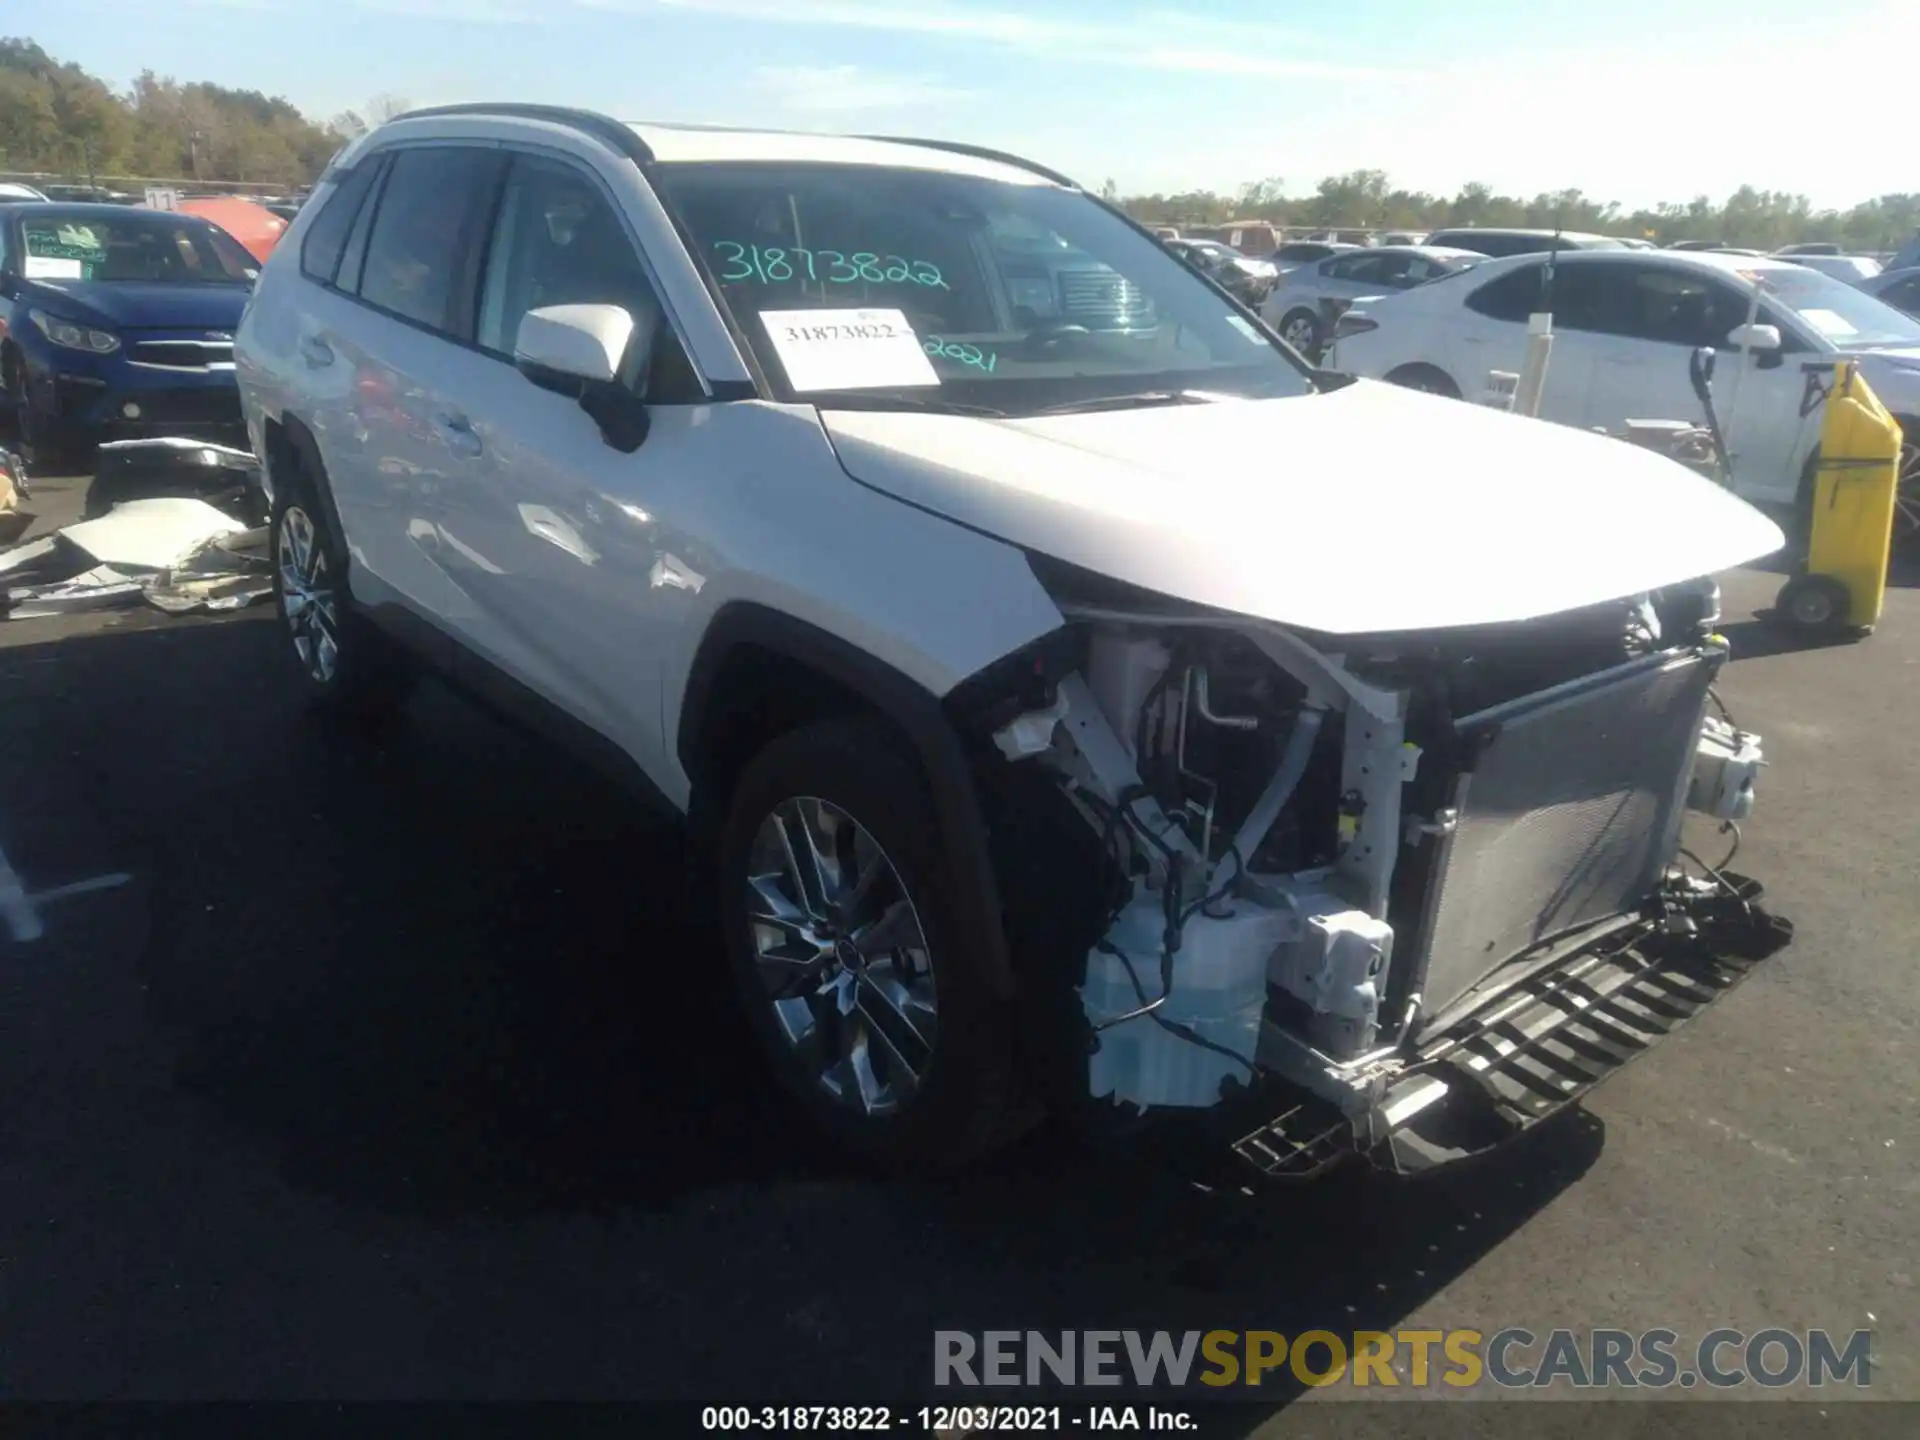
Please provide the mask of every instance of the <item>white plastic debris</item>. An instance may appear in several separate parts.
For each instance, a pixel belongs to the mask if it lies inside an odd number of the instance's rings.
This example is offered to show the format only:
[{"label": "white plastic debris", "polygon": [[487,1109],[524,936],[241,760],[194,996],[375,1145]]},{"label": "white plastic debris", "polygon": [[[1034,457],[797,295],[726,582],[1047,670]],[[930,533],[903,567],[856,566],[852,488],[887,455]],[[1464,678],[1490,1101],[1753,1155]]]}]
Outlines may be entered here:
[{"label": "white plastic debris", "polygon": [[60,582],[14,588],[8,591],[6,612],[10,620],[41,618],[74,612],[115,608],[138,603],[145,588],[143,578],[126,574],[109,566],[100,565]]},{"label": "white plastic debris", "polygon": [[140,570],[170,570],[213,538],[241,533],[247,527],[203,501],[179,496],[124,501],[104,517],[70,526],[59,532],[62,538],[102,564]]}]

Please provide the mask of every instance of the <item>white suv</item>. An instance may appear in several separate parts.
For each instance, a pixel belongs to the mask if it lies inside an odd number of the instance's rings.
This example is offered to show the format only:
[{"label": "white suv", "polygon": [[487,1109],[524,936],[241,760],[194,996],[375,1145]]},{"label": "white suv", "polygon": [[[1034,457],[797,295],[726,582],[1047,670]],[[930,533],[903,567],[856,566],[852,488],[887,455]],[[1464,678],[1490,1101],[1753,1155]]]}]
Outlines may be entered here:
[{"label": "white suv", "polygon": [[1666,459],[1600,438],[1317,371],[1115,209],[1038,165],[954,144],[635,125],[555,108],[503,105],[416,111],[344,150],[267,264],[236,344],[246,414],[272,501],[278,595],[300,675],[325,710],[391,707],[425,669],[580,747],[688,821],[697,906],[718,917],[742,995],[778,1075],[825,1126],[885,1159],[961,1161],[1048,1110],[1102,1129],[1200,1136],[1266,1171],[1301,1175],[1357,1151],[1417,1166],[1492,1142],[1565,1102],[1740,971],[1721,919],[1753,916],[1751,883],[1674,868],[1683,809],[1744,815],[1758,747],[1704,711],[1723,651],[1703,575],[1778,548],[1772,522]]}]

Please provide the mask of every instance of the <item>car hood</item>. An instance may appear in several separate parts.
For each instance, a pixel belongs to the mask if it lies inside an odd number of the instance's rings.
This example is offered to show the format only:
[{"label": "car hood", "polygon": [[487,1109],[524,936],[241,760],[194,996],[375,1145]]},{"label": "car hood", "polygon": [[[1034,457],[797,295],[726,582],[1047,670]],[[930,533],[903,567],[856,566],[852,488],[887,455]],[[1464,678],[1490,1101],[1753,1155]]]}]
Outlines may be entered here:
[{"label": "car hood", "polygon": [[121,328],[236,330],[251,289],[243,284],[214,284],[36,280],[24,284],[22,299],[64,319]]},{"label": "car hood", "polygon": [[823,411],[823,421],[849,474],[878,490],[1024,548],[1178,599],[1329,634],[1359,634],[1499,623],[1553,614],[1722,570],[1782,548],[1783,532],[1757,510],[1677,462],[1623,441],[1373,382],[1298,398],[1210,403],[1069,416],[996,420],[895,412]]}]

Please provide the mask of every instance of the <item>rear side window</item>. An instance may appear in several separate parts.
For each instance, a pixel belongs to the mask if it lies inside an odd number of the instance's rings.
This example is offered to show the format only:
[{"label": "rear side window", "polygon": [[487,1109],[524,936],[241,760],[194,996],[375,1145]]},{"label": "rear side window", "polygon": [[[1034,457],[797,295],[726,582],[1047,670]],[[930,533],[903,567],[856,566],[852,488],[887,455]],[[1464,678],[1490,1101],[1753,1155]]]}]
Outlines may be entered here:
[{"label": "rear side window", "polygon": [[361,299],[406,320],[463,339],[470,338],[478,253],[506,157],[499,151],[455,147],[427,147],[397,152],[394,156],[368,236],[358,291]]},{"label": "rear side window", "polygon": [[1468,308],[1493,319],[1524,324],[1537,307],[1540,299],[1545,265],[1526,265],[1481,286],[1465,299]]},{"label": "rear side window", "polygon": [[306,232],[301,251],[301,269],[306,276],[325,284],[333,284],[350,231],[366,200],[380,167],[376,160],[364,160],[339,180]]}]

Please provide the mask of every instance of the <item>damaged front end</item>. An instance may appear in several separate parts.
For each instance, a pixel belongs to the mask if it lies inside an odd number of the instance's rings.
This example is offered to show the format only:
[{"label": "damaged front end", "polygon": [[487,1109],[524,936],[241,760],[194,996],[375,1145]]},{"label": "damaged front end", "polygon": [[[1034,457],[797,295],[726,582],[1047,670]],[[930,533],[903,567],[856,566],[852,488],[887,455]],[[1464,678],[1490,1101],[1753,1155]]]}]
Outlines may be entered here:
[{"label": "damaged front end", "polygon": [[1706,581],[1558,616],[1473,630],[1330,639],[1154,597],[1061,567],[1048,578],[1068,627],[969,696],[984,788],[996,799],[992,844],[1005,889],[1031,1049],[1051,1102],[1102,1135],[1178,1137],[1273,1178],[1307,1178],[1356,1153],[1407,1173],[1492,1148],[1570,1103],[1720,994],[1791,933],[1757,908],[1758,886],[1693,858],[1681,831],[1689,812],[1728,831],[1751,810],[1760,740],[1733,727],[1711,691],[1728,649],[1715,632],[1718,591]]}]

